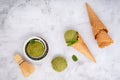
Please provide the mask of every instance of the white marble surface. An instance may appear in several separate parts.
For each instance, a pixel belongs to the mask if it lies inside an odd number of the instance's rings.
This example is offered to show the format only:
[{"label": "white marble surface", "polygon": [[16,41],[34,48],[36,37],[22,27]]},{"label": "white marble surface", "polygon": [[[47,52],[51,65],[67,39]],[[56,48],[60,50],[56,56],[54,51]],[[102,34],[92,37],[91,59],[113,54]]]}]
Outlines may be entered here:
[{"label": "white marble surface", "polygon": [[[0,0],[0,80],[120,80],[120,8],[119,10],[120,4],[120,0],[25,0]],[[19,53],[24,56],[23,53],[23,45],[25,40],[31,36],[39,36],[41,35],[48,42],[49,46],[49,52],[45,59],[39,64],[34,64],[36,68],[36,71],[28,78],[24,78],[21,72],[19,67],[12,58],[15,53]],[[114,40],[114,44],[106,48],[102,49],[98,48],[97,44],[93,37],[91,28],[86,10],[85,6],[85,2],[88,2],[109,30],[109,33],[113,40]],[[97,62],[96,64],[90,61],[85,57],[81,54],[76,51],[72,48],[71,47],[67,47],[64,40],[64,32],[68,29],[74,29],[78,31],[81,35],[87,44],[90,50],[94,56]],[[66,70],[60,73],[55,72],[52,68],[50,63],[52,58],[57,55],[60,55],[65,57],[66,58],[68,62],[68,66]],[[77,62],[73,62],[71,58],[71,57],[74,53],[79,59],[79,61]]]}]

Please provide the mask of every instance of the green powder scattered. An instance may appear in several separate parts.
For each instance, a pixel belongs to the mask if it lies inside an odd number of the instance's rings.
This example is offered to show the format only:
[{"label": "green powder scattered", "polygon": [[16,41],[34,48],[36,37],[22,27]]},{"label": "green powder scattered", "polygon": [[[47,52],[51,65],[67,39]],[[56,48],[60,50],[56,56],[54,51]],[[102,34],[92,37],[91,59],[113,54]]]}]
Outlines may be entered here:
[{"label": "green powder scattered", "polygon": [[66,66],[67,68],[67,63],[65,59],[62,57],[55,57],[52,61],[51,63],[54,70],[58,72],[60,72],[64,70],[65,70]]},{"label": "green powder scattered", "polygon": [[77,32],[73,30],[69,30],[65,32],[64,37],[66,42],[68,46],[70,46],[76,42],[78,41],[78,32]]},{"label": "green powder scattered", "polygon": [[43,55],[44,51],[44,47],[43,43],[37,40],[31,40],[28,44],[26,48],[27,53],[30,57],[37,58],[41,57]]}]

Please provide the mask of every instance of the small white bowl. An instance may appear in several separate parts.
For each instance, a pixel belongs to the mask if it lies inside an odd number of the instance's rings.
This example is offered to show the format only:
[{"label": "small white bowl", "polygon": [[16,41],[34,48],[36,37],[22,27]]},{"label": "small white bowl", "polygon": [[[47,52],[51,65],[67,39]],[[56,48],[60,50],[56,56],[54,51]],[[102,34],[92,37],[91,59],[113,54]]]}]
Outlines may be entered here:
[{"label": "small white bowl", "polygon": [[[47,55],[48,51],[48,44],[47,43],[43,38],[39,37],[30,37],[29,39],[25,41],[23,48],[23,51],[25,56],[29,61],[34,63],[38,63]],[[30,58],[27,54],[25,50],[26,50],[26,46],[30,40],[33,40],[31,39],[36,39],[42,42],[45,48],[43,55],[38,59],[37,58],[35,59]]]}]

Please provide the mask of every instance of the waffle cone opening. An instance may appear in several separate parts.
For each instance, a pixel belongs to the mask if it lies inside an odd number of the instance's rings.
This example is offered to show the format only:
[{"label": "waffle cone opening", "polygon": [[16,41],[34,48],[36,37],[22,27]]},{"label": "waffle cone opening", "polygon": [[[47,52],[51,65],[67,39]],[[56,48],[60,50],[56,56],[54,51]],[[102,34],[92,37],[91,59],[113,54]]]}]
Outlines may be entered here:
[{"label": "waffle cone opening", "polygon": [[96,35],[96,39],[99,47],[101,48],[105,48],[103,47],[108,46],[113,43],[113,41],[110,37],[106,31],[103,30],[101,31]]}]

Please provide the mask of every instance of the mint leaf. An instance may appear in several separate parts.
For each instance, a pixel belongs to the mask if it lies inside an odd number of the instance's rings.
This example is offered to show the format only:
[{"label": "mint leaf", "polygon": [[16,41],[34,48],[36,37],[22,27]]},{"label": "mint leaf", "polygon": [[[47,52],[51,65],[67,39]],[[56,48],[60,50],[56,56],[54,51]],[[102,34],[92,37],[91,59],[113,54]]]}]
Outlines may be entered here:
[{"label": "mint leaf", "polygon": [[73,62],[74,60],[75,62],[79,59],[74,55],[72,55]]},{"label": "mint leaf", "polygon": [[33,40],[30,40],[30,43],[33,44],[35,43],[35,40],[31,39]]},{"label": "mint leaf", "polygon": [[78,39],[77,39],[67,42],[67,46],[70,46],[78,41]]}]

